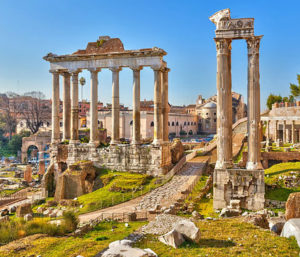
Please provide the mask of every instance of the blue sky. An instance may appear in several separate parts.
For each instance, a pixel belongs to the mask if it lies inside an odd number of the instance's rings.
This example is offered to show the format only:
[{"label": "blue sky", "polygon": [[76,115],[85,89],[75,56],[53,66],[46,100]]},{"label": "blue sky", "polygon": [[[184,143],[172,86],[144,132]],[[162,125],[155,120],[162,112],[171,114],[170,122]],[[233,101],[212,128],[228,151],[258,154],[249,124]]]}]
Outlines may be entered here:
[{"label": "blue sky", "polygon": [[[289,95],[289,83],[296,82],[296,74],[300,72],[300,23],[299,19],[300,1],[268,1],[264,0],[240,1],[182,1],[168,0],[164,1],[128,0],[103,1],[77,0],[0,0],[0,92],[13,91],[20,93],[35,90],[39,90],[45,93],[47,97],[51,97],[51,76],[48,71],[50,65],[41,58],[49,52],[60,54],[67,54],[86,47],[87,42],[96,41],[99,35],[107,35],[120,38],[127,50],[157,46],[169,52],[165,59],[171,69],[169,76],[169,100],[171,104],[187,104],[194,103],[198,94],[208,97],[216,93],[216,55],[215,44],[213,40],[215,25],[209,21],[208,17],[217,11],[229,7],[233,18],[255,17],[255,35],[264,35],[261,44],[260,67],[261,79],[261,99],[264,110],[266,99],[269,93]],[[232,43],[232,82],[233,90],[246,96],[247,88],[247,49],[245,41],[239,40]],[[120,102],[132,107],[132,72],[125,68],[120,74]],[[99,75],[99,100],[111,103],[111,71],[103,70]],[[153,99],[153,71],[146,67],[141,73],[141,99]],[[89,98],[89,73],[84,71],[81,75],[87,79],[87,84],[84,88],[83,98]]]}]

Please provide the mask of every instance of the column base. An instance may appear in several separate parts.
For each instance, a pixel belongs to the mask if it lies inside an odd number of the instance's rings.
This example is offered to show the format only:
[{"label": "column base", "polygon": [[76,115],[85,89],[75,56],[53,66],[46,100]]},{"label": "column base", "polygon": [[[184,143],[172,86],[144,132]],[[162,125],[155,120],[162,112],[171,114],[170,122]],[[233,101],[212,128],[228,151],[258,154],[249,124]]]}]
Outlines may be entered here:
[{"label": "column base", "polygon": [[131,145],[141,145],[141,142],[139,141],[133,141],[132,140]]},{"label": "column base", "polygon": [[51,144],[59,144],[60,143],[60,139],[52,139],[51,142]]},{"label": "column base", "polygon": [[69,144],[80,144],[80,140],[75,140],[71,139],[69,142]]},{"label": "column base", "polygon": [[253,162],[249,161],[248,163],[247,161],[246,168],[248,170],[259,170],[263,169],[261,162]]},{"label": "column base", "polygon": [[152,143],[152,145],[158,146],[162,144],[162,140],[160,139],[154,139]]},{"label": "column base", "polygon": [[224,169],[231,168],[233,165],[232,161],[217,161],[215,167],[215,169]]},{"label": "column base", "polygon": [[120,144],[120,141],[118,140],[114,140],[110,142],[110,145],[116,145]]},{"label": "column base", "polygon": [[90,141],[88,144],[91,146],[95,146],[95,147],[99,145],[101,143],[98,141]]}]

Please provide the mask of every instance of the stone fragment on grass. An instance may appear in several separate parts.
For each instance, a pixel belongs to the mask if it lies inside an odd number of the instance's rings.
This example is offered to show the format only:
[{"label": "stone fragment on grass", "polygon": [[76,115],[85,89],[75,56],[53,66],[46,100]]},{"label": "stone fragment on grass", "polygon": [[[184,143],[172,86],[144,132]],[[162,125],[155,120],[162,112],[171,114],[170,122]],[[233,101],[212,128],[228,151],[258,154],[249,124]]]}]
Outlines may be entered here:
[{"label": "stone fragment on grass", "polygon": [[185,242],[185,240],[182,234],[176,230],[174,229],[172,230],[164,235],[163,235],[158,238],[160,242],[164,243],[164,244],[172,246],[174,248],[178,248],[181,244]]},{"label": "stone fragment on grass", "polygon": [[300,192],[295,192],[297,193],[292,193],[290,194],[286,203],[286,208],[285,217],[287,221],[290,219],[296,218],[300,218]]},{"label": "stone fragment on grass", "polygon": [[32,214],[28,214],[24,215],[24,220],[27,221],[27,222],[32,220],[33,218]]},{"label": "stone fragment on grass", "polygon": [[298,219],[289,219],[285,224],[283,228],[280,236],[290,238],[288,237],[294,236],[296,238],[299,248],[300,246],[300,218],[296,218]]},{"label": "stone fragment on grass", "polygon": [[201,236],[199,228],[191,221],[187,220],[181,220],[183,221],[179,221],[175,226],[174,229],[183,235],[185,239],[198,243],[200,239]]}]

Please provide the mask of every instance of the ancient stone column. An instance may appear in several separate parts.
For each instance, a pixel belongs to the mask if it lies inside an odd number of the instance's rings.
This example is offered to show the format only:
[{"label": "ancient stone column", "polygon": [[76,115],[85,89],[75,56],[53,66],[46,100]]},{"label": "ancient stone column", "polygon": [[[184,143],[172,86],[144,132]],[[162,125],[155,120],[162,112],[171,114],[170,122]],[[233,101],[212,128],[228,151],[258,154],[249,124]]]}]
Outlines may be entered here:
[{"label": "ancient stone column", "polygon": [[63,141],[66,140],[70,140],[71,131],[70,127],[71,123],[71,118],[70,120],[71,115],[70,88],[70,75],[68,72],[64,72],[63,75]]},{"label": "ancient stone column", "polygon": [[140,120],[140,70],[143,68],[139,66],[138,67],[134,67],[130,68],[133,70],[133,127],[132,144],[140,144],[141,135]]},{"label": "ancient stone column", "polygon": [[99,144],[98,127],[98,73],[101,69],[94,68],[93,69],[89,69],[89,70],[91,74],[91,93],[90,100],[91,98],[90,105],[90,144],[97,145]]},{"label": "ancient stone column", "polygon": [[267,146],[269,146],[270,138],[269,128],[270,126],[270,120],[267,120],[266,129],[266,142]]},{"label": "ancient stone column", "polygon": [[162,110],[161,105],[162,101],[161,97],[162,77],[162,68],[160,67],[153,67],[154,73],[154,133],[153,144],[156,145],[160,145],[162,141]]},{"label": "ancient stone column", "polygon": [[217,160],[215,168],[218,169],[224,169],[228,168],[232,166],[232,104],[231,81],[231,39],[223,39],[215,38],[216,45],[217,51],[217,136]]},{"label": "ancient stone column", "polygon": [[163,75],[162,94],[162,138],[164,142],[168,142],[169,140],[169,136],[168,117],[169,110],[168,97],[168,73],[170,70],[169,68],[165,68],[162,73]]},{"label": "ancient stone column", "polygon": [[293,119],[292,122],[291,135],[292,139],[291,137],[292,144],[295,144],[295,140],[296,142],[295,138],[296,140],[295,135],[295,122]]},{"label": "ancient stone column", "polygon": [[110,69],[112,72],[112,130],[111,145],[117,144],[119,143],[120,135],[120,128],[119,123],[120,115],[119,96],[119,71],[122,69],[119,67],[115,67]]},{"label": "ancient stone column", "polygon": [[79,71],[73,71],[75,72],[71,72],[72,79],[71,90],[71,138],[70,143],[79,143],[78,126],[79,122],[79,118],[78,111],[79,113],[78,104],[78,75]]},{"label": "ancient stone column", "polygon": [[260,87],[259,58],[259,51],[260,41],[263,36],[254,36],[248,39],[247,38],[248,56],[248,159],[247,163],[246,168],[252,170],[256,169],[261,168],[260,157],[260,135],[259,131],[260,115]]},{"label": "ancient stone column", "polygon": [[286,141],[286,133],[287,135],[286,128],[286,120],[284,120],[283,123],[283,143],[286,143],[287,139]]},{"label": "ancient stone column", "polygon": [[54,70],[55,71],[50,70],[50,71],[52,74],[53,79],[52,84],[52,131],[51,142],[52,144],[59,143],[60,139],[60,128],[59,123],[60,125],[59,118],[59,107],[60,103],[59,94],[59,75],[58,71]]},{"label": "ancient stone column", "polygon": [[275,123],[275,141],[276,143],[279,138],[278,135],[278,120],[276,120]]}]

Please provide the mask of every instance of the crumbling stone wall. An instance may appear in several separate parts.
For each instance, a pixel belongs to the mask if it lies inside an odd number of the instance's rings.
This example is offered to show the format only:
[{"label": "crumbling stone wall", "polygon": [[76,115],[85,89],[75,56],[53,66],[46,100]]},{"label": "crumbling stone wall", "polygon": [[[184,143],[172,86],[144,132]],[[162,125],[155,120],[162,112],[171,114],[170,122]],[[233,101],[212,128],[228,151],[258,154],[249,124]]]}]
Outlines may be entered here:
[{"label": "crumbling stone wall", "polygon": [[69,165],[68,169],[62,173],[58,175],[56,188],[55,195],[55,201],[59,201],[62,199],[72,199],[81,195],[92,192],[96,175],[96,169],[91,161],[84,162],[80,162],[77,164]]}]

